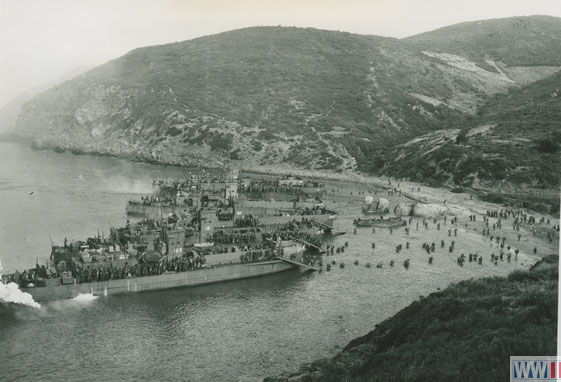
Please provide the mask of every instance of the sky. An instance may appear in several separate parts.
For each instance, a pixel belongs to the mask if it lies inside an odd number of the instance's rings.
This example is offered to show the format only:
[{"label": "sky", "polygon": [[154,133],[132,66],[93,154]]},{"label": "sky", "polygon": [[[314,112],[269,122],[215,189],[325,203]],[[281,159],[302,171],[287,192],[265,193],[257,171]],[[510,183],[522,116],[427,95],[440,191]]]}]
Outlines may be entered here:
[{"label": "sky", "polygon": [[496,18],[541,14],[561,17],[561,0],[301,0],[0,0],[0,107],[24,91],[54,80],[71,72],[97,66],[139,47],[187,40],[197,37],[250,26],[276,25],[310,27],[400,38],[460,22]]}]

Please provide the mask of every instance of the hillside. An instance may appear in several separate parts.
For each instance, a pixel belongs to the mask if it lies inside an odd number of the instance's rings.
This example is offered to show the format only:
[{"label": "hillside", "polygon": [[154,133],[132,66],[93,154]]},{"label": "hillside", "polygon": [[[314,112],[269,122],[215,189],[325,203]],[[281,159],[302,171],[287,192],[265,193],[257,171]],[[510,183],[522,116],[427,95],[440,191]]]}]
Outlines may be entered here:
[{"label": "hillside", "polygon": [[393,148],[394,158],[387,163],[384,169],[385,173],[431,183],[444,183],[485,188],[503,180],[520,186],[556,188],[560,184],[561,152],[561,71],[550,77],[502,95],[491,97],[487,103],[480,108],[476,116],[469,118],[462,124],[457,124],[455,129],[443,130],[420,136],[406,143]]},{"label": "hillside", "polygon": [[517,17],[461,23],[406,38],[406,41],[423,50],[456,55],[469,59],[481,67],[492,72],[503,73],[510,78],[518,82],[526,83],[534,81],[541,70],[547,70],[543,66],[558,66],[561,59],[561,23],[559,18],[548,16],[533,16],[531,17]]},{"label": "hillside", "polygon": [[301,367],[300,371],[279,376],[265,378],[265,382],[309,381],[326,382],[347,381],[352,382],[375,381],[503,381],[509,378],[509,356],[514,355],[555,355],[557,348],[558,256],[552,255],[541,260],[528,271],[515,271],[506,278],[498,277],[464,281],[421,299],[381,323],[371,332],[350,342],[338,355],[331,359],[319,360]]},{"label": "hillside", "polygon": [[[433,85],[431,80],[442,76],[422,54],[405,50],[397,40],[297,28],[249,28],[174,44],[138,49],[36,98],[26,106],[18,123],[20,131],[44,134],[66,147],[79,146],[87,150],[117,152],[148,157],[153,156],[169,162],[198,158],[208,163],[208,159],[223,160],[229,148],[233,157],[260,163],[286,163],[311,168],[356,168],[358,163],[364,163],[371,152],[390,143],[443,125],[442,121],[460,113],[445,106],[431,108],[425,113],[413,108],[417,101],[407,93],[417,88],[435,88],[429,95],[446,91],[452,95],[454,88],[472,88],[465,79],[457,79],[451,84]],[[482,100],[466,100],[466,107]],[[405,76],[408,81],[394,81]]]},{"label": "hillside", "polygon": [[[388,161],[386,149],[428,133],[461,125],[494,96],[549,76],[561,67],[559,19],[531,18],[532,22],[513,38],[509,37],[516,25],[502,32],[500,41],[508,49],[522,48],[518,60],[502,58],[503,50],[483,46],[474,54],[454,50],[443,56],[442,38],[434,37],[434,49],[426,49],[428,34],[402,40],[312,29],[269,27],[248,28],[177,43],[137,49],[39,95],[24,105],[17,122],[18,133],[35,138],[37,147],[60,147],[77,152],[92,152],[168,163],[219,166],[228,155],[252,165],[282,164],[297,168],[376,172]],[[547,49],[534,56],[532,49],[540,33],[547,33]],[[477,30],[479,25],[461,26],[456,34],[465,33],[465,28]],[[492,60],[496,66],[481,63],[481,57]],[[484,23],[504,22],[492,20]]]},{"label": "hillside", "polygon": [[17,119],[24,104],[35,96],[63,82],[71,79],[80,74],[85,72],[88,69],[84,67],[79,67],[46,83],[27,90],[18,95],[9,102],[0,108],[0,134],[11,133],[15,128]]}]

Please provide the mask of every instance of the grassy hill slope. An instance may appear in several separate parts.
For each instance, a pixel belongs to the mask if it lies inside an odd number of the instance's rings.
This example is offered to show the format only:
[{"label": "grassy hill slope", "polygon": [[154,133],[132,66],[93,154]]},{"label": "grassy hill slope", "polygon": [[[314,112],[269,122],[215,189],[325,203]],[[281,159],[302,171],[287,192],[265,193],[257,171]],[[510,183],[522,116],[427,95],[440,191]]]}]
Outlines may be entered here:
[{"label": "grassy hill slope", "polygon": [[[262,27],[238,30],[179,43],[138,49],[37,97],[26,105],[18,123],[20,132],[43,135],[63,146],[82,147],[92,151],[122,152],[156,156],[168,161],[175,161],[185,157],[225,157],[224,152],[230,148],[234,157],[266,163],[288,162],[296,166],[318,168],[357,168],[356,162],[364,163],[371,152],[394,141],[443,126],[442,121],[460,113],[447,107],[431,107],[432,113],[423,113],[412,108],[417,100],[408,94],[411,87],[427,88],[430,95],[454,92],[454,87],[471,89],[470,82],[460,78],[448,84],[435,84],[432,80],[442,75],[422,54],[404,49],[398,40],[310,29]],[[482,102],[480,96],[468,102]]]},{"label": "grassy hill slope", "polygon": [[485,60],[493,60],[501,62],[508,67],[531,66],[542,66],[547,65],[558,66],[561,59],[561,18],[546,16],[530,16],[528,17],[516,17],[468,22],[457,24],[406,38],[405,40],[420,48],[439,52],[456,54],[468,58],[491,71],[496,68],[489,64]]},{"label": "grassy hill slope", "polygon": [[388,162],[384,170],[387,174],[395,174],[421,181],[437,183],[447,183],[466,186],[484,187],[504,180],[512,184],[542,187],[556,187],[560,184],[561,152],[561,73],[557,73],[545,79],[515,90],[503,95],[494,96],[479,110],[476,116],[466,119],[465,124],[457,124],[456,128],[424,135],[397,147],[394,159]]},{"label": "grassy hill slope", "polygon": [[[561,21],[555,18],[533,17],[520,19],[491,20],[459,25],[402,40],[312,29],[271,27],[248,28],[177,43],[137,49],[39,95],[24,105],[17,122],[17,132],[35,138],[39,147],[60,147],[79,152],[91,152],[178,164],[221,165],[228,155],[252,165],[280,164],[297,168],[378,172],[396,157],[394,147],[428,133],[473,125],[465,122],[471,118],[479,120],[478,112],[496,95],[503,94],[552,75],[561,67]],[[420,151],[399,159],[395,168],[420,167],[409,160],[425,152]],[[468,175],[453,167],[447,175],[460,182]],[[510,173],[497,171],[489,178],[514,180]],[[449,158],[452,164],[464,158],[455,147],[446,153],[461,156]],[[413,170],[400,170],[400,175],[417,176]]]}]

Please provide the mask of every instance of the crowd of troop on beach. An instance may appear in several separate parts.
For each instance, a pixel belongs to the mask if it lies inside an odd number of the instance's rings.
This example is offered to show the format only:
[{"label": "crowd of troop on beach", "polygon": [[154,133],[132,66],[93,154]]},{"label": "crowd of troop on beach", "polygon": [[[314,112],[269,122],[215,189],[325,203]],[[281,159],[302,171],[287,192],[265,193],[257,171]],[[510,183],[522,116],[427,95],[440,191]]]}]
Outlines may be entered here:
[{"label": "crowd of troop on beach", "polygon": [[[535,236],[538,231],[543,237],[546,232],[549,243],[558,238],[559,225],[552,225],[550,219],[546,217],[535,217],[522,210],[509,209],[491,210],[485,211],[484,215],[472,214],[464,216],[465,220],[460,224],[458,216],[442,216],[427,218],[417,218],[415,223],[412,217],[406,220],[406,225],[404,229],[406,239],[413,230],[419,231],[419,229],[430,230],[429,223],[433,223],[432,227],[439,231],[442,225],[446,226],[447,238],[460,236],[460,229],[465,227],[465,231],[479,232],[489,239],[490,252],[488,252],[490,263],[496,266],[502,261],[508,262],[517,261],[521,252],[520,247],[530,247],[528,254],[539,255],[547,254],[545,249],[540,252],[537,243],[529,244],[528,234]],[[487,257],[482,254],[480,250],[475,252],[461,252],[457,249],[456,240],[451,240],[447,243],[443,238],[440,242],[440,248],[447,248],[448,253],[460,252],[455,259],[460,267],[467,261],[482,265]],[[438,247],[437,242],[423,242],[421,246],[428,256],[428,263],[433,264],[434,258],[433,254]],[[410,241],[395,245],[395,253],[399,254],[402,250],[410,248]],[[515,232],[514,238],[503,225],[512,222],[512,228]],[[345,248],[333,247],[337,249],[336,253],[343,253]],[[371,242],[372,250],[376,250],[376,242]],[[392,228],[385,231],[390,235],[394,234]],[[379,261],[377,268],[383,268],[383,262]],[[390,267],[396,263],[393,258],[390,262]],[[409,268],[409,259],[405,259],[408,264],[404,267]],[[329,251],[329,246],[327,254],[332,255],[334,251]],[[371,268],[371,263],[367,262],[366,267]],[[372,233],[376,234],[376,228],[372,228]],[[357,235],[357,228],[352,231]],[[355,265],[358,265],[358,260],[354,260]],[[335,259],[330,263],[335,265]],[[522,240],[524,236],[527,240]]]}]

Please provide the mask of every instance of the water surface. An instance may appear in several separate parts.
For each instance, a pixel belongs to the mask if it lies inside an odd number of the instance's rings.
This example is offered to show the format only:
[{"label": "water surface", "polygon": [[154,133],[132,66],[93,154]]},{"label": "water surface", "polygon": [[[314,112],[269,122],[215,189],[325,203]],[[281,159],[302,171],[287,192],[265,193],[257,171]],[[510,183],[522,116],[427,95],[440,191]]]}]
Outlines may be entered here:
[{"label": "water surface", "polygon": [[[517,262],[502,262],[497,266],[490,264],[488,253],[497,250],[478,234],[460,229],[459,237],[447,238],[447,228],[437,232],[432,224],[428,231],[413,229],[408,238],[402,230],[372,232],[365,228],[352,235],[352,219],[359,215],[360,203],[339,198],[336,208],[342,212],[335,229],[349,233],[332,239],[332,244],[340,246],[349,241],[346,253],[327,258],[346,262],[344,270],[335,265],[331,272],[308,274],[291,271],[267,277],[199,287],[104,297],[89,302],[63,301],[44,304],[40,310],[0,304],[0,380],[90,381],[113,380],[253,381],[282,371],[295,369],[301,363],[332,356],[355,337],[366,334],[378,323],[419,298],[459,280],[490,275],[504,275],[513,269],[529,266],[528,257],[521,255]],[[32,151],[20,143],[0,142],[0,259],[7,270],[29,268],[41,257],[48,257],[51,240],[60,245],[66,236],[70,240],[108,233],[110,225],[122,225],[125,221],[125,202],[151,190],[151,179],[184,177],[189,170],[129,162],[113,158],[75,155],[48,151]],[[456,252],[452,255],[437,245],[432,266],[420,245],[425,241],[440,241],[456,240]],[[468,262],[461,268],[455,263],[458,253],[476,251],[486,255],[483,266]],[[395,254],[395,245],[411,242],[411,249]],[[384,269],[366,268],[364,263],[384,261]],[[412,260],[408,271],[401,264],[406,257]],[[396,259],[396,267],[388,267],[391,259]],[[375,240],[376,250],[370,248]]]}]

